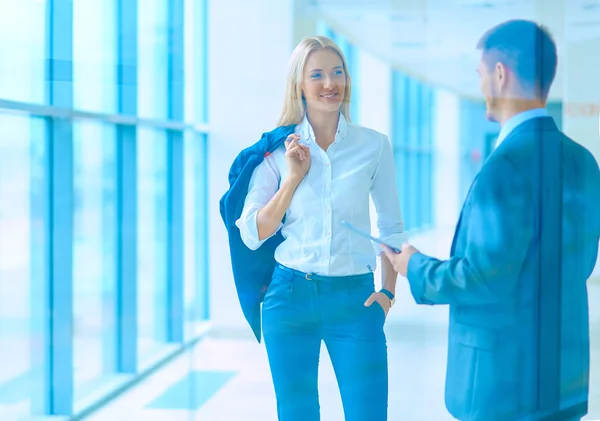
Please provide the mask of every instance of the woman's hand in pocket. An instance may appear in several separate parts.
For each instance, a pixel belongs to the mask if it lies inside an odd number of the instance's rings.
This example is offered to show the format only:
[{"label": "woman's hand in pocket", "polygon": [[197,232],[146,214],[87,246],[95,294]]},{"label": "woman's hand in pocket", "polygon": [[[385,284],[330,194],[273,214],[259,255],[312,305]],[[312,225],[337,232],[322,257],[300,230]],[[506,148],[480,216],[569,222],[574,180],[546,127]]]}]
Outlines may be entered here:
[{"label": "woman's hand in pocket", "polygon": [[386,317],[391,307],[391,302],[389,298],[384,294],[380,292],[373,292],[369,297],[364,304],[367,308],[375,303],[381,307]]}]

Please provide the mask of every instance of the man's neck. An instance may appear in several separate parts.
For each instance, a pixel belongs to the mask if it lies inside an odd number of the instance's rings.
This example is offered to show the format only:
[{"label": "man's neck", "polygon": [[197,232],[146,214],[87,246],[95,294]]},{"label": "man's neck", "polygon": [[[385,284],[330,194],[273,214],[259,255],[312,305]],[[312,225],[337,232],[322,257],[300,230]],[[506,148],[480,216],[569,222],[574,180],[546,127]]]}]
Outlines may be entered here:
[{"label": "man's neck", "polygon": [[498,121],[502,127],[513,117],[521,113],[534,109],[545,108],[547,104],[543,101],[537,100],[512,100],[506,104],[504,110],[500,113]]}]

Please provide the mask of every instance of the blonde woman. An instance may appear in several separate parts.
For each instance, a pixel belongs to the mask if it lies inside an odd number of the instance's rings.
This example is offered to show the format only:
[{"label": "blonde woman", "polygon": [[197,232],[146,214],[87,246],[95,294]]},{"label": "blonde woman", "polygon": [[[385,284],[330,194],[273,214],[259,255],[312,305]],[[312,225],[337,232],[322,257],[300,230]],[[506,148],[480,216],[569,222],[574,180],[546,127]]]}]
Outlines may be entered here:
[{"label": "blonde woman", "polygon": [[349,122],[351,80],[343,53],[330,39],[318,36],[304,39],[292,53],[283,110],[277,127],[291,126],[293,131],[282,146],[266,156],[253,172],[241,216],[236,222],[243,242],[250,250],[256,250],[281,229],[283,240],[275,250],[276,265],[262,308],[264,337],[277,400],[279,421],[315,421],[320,419],[317,378],[321,342],[327,347],[336,375],[347,421],[382,421],[387,419],[387,402],[388,388],[386,339],[383,328],[386,316],[393,302],[397,275],[386,256],[382,255],[383,290],[375,292],[373,271],[375,267],[377,250],[370,241],[347,230],[339,224],[343,219],[366,231],[370,230],[369,199],[371,195],[377,210],[377,223],[381,236],[392,245],[401,247],[403,227],[395,183],[395,169],[390,141],[382,134]]}]

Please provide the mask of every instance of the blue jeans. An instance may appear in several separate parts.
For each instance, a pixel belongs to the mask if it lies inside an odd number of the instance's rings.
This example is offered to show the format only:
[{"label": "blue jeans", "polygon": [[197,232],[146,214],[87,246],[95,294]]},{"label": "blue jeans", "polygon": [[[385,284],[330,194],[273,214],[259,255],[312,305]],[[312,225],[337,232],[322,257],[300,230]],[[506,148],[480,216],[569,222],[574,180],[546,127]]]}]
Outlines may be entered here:
[{"label": "blue jeans", "polygon": [[363,303],[374,291],[373,273],[347,277],[323,277],[312,274],[307,274],[277,265],[263,304],[263,331],[277,402],[278,417],[280,421],[320,421],[320,410],[318,396],[318,369],[321,341],[325,343],[331,359],[341,395],[346,421],[387,421],[388,386],[386,338],[383,329],[385,318],[384,311],[377,302],[366,308]]}]

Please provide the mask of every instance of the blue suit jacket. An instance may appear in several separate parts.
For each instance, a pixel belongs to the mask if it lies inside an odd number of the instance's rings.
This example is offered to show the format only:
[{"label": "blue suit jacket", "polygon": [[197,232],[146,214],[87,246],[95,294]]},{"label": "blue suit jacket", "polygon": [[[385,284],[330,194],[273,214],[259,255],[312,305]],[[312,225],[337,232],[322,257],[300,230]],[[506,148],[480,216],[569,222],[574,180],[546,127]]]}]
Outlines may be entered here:
[{"label": "blue suit jacket", "polygon": [[238,296],[244,316],[250,325],[258,341],[260,342],[261,332],[260,304],[270,283],[275,264],[274,254],[276,247],[284,240],[280,232],[270,238],[258,249],[253,251],[246,247],[241,238],[240,232],[235,223],[241,216],[251,177],[257,166],[263,162],[265,156],[279,148],[290,134],[294,132],[295,125],[281,126],[270,132],[264,134],[258,142],[245,149],[237,156],[232,165],[229,174],[230,187],[220,200],[220,213],[228,232],[233,274]]},{"label": "blue suit jacket", "polygon": [[590,152],[560,132],[550,117],[532,119],[519,125],[491,155],[474,181],[468,194],[455,233],[450,260],[442,261],[417,253],[409,260],[408,275],[412,294],[419,304],[450,304],[449,346],[446,381],[446,406],[453,416],[464,421],[560,420],[584,416],[587,411],[589,373],[589,327],[586,283],[596,263],[600,233],[600,174],[597,163]]}]

